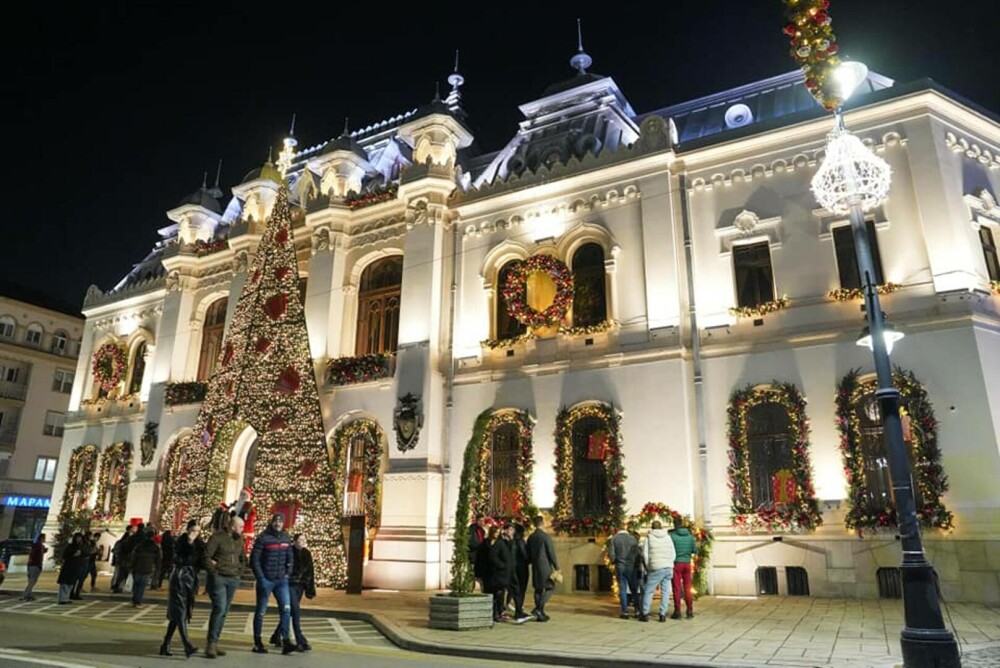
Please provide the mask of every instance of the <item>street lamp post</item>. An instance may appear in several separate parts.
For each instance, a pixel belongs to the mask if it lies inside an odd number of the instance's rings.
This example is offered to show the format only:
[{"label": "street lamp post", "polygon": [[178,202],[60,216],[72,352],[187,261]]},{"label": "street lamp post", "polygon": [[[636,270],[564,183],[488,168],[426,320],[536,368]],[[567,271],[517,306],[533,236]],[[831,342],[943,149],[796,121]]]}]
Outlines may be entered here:
[{"label": "street lamp post", "polygon": [[[924,553],[916,512],[909,456],[904,442],[900,411],[900,394],[893,384],[884,317],[880,304],[864,213],[881,203],[889,192],[890,167],[869,150],[860,140],[845,129],[842,114],[838,108],[835,127],[828,137],[827,155],[812,181],[812,189],[821,205],[834,213],[849,214],[859,271],[863,286],[868,326],[878,386],[876,396],[879,402],[895,503],[898,515],[902,554],[901,574],[904,609],[904,627],[900,636],[904,665],[908,668],[944,668],[961,667],[955,636],[945,627],[937,591],[935,574]],[[844,63],[848,66],[838,73],[843,82],[841,96],[844,100],[867,75],[867,68],[857,63]]]}]

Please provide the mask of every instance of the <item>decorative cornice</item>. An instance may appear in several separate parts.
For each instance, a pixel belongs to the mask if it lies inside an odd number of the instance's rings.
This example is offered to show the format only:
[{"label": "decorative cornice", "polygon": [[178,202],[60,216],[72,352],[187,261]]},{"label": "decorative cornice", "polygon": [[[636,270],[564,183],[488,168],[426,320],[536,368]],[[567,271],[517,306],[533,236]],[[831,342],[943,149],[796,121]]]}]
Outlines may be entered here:
[{"label": "decorative cornice", "polygon": [[106,293],[101,291],[96,285],[91,285],[88,289],[84,301],[84,309],[90,308],[122,300],[159,289],[165,287],[166,276],[159,276],[146,279],[125,286],[118,290],[113,290]]},{"label": "decorative cornice", "polygon": [[979,144],[964,137],[959,136],[949,130],[945,135],[945,145],[953,151],[957,153],[963,153],[965,157],[976,161],[992,170],[1000,169],[1000,154],[995,153],[988,148],[984,148]]},{"label": "decorative cornice", "polygon": [[731,254],[734,244],[759,238],[766,238],[772,250],[780,248],[781,244],[779,229],[782,218],[779,216],[762,219],[754,212],[743,208],[729,224],[715,228],[715,235],[720,239],[720,256],[724,257]]}]

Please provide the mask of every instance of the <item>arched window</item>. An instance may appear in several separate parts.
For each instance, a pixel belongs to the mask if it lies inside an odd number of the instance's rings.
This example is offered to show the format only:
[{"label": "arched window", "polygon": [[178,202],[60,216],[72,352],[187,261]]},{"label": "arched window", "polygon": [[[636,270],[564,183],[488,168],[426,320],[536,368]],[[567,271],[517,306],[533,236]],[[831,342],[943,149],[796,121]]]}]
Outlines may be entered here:
[{"label": "arched window", "polygon": [[16,326],[16,322],[11,316],[0,317],[0,338],[12,339],[14,336]]},{"label": "arched window", "polygon": [[59,330],[53,334],[51,345],[51,352],[58,355],[63,355],[67,353],[68,343],[68,337],[65,331]]},{"label": "arched window", "polygon": [[208,380],[211,376],[220,354],[223,339],[228,302],[228,298],[224,297],[212,303],[207,310],[204,321],[197,379],[201,381]]},{"label": "arched window", "polygon": [[398,340],[401,283],[403,264],[403,257],[397,255],[379,260],[369,265],[362,274],[359,289],[359,300],[356,347],[356,355],[383,353],[393,353],[397,350]]},{"label": "arched window", "polygon": [[[853,409],[858,419],[860,448],[863,455],[862,459],[864,476],[863,494],[872,507],[883,507],[889,502],[894,500],[888,456],[885,441],[880,406],[874,390],[859,397]],[[919,485],[912,485],[916,508],[922,507],[922,497]],[[912,481],[912,453],[909,459]]]},{"label": "arched window", "polygon": [[508,276],[518,261],[514,260],[503,265],[497,275],[495,290],[496,317],[495,322],[496,340],[512,339],[523,334],[527,331],[527,326],[508,314],[506,301],[503,296],[503,288],[506,283]]},{"label": "arched window", "polygon": [[518,467],[521,445],[518,424],[514,422],[503,422],[495,427],[489,437],[489,451],[485,465],[487,469],[487,479],[489,483],[489,505],[487,511],[493,517],[508,517],[514,514],[513,506],[517,503]]},{"label": "arched window", "polygon": [[599,324],[607,319],[605,270],[603,249],[597,243],[586,243],[574,253],[572,260],[572,270],[574,282],[573,313],[573,326],[578,327],[585,327]]},{"label": "arched window", "polygon": [[343,509],[344,516],[365,515],[367,528],[370,532],[378,529],[380,510],[380,488],[384,462],[383,435],[377,424],[369,419],[363,418],[351,422],[338,430],[333,438],[333,449],[337,453],[336,475],[341,476],[344,484]]},{"label": "arched window", "polygon": [[43,333],[43,328],[36,323],[32,323],[27,327],[25,338],[27,344],[38,347],[41,346]]},{"label": "arched window", "polygon": [[750,478],[753,507],[758,508],[763,505],[770,505],[780,500],[775,497],[775,482],[780,472],[790,473],[793,466],[791,446],[789,435],[789,415],[785,408],[775,403],[759,403],[750,408],[747,413],[747,447],[749,458]]},{"label": "arched window", "polygon": [[127,394],[128,395],[138,394],[141,389],[143,377],[145,371],[146,361],[147,342],[143,339],[135,347],[132,358],[130,362],[130,377]]},{"label": "arched window", "polygon": [[366,468],[366,452],[372,445],[373,434],[365,430],[359,430],[354,432],[348,443],[348,462],[346,480],[346,491],[344,511],[345,516],[361,515],[365,513],[365,496],[370,493],[375,482],[367,479]]},{"label": "arched window", "polygon": [[609,514],[609,499],[607,473],[604,461],[605,455],[604,443],[610,437],[605,421],[596,416],[584,415],[575,421],[572,426],[573,478],[572,500],[573,514],[577,517],[599,517]]}]

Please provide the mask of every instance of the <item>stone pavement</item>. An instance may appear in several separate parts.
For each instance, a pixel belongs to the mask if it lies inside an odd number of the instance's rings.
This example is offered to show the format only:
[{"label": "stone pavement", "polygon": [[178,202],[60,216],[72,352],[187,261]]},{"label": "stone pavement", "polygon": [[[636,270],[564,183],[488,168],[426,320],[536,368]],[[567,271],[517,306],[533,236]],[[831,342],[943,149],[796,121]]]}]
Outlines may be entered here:
[{"label": "stone pavement", "polygon": [[[802,597],[762,597],[757,599],[706,597],[697,601],[695,619],[642,622],[618,619],[617,603],[606,595],[556,596],[548,607],[551,623],[500,624],[486,630],[457,632],[430,629],[427,620],[427,599],[433,592],[366,591],[358,597],[340,591],[320,590],[316,599],[303,602],[306,609],[338,611],[338,616],[369,620],[402,649],[483,658],[522,660],[580,666],[753,666],[833,668],[887,668],[900,664],[899,633],[902,627],[901,601],[829,599]],[[978,668],[1000,668],[1000,609],[976,604],[951,604],[946,607],[966,657],[962,665]],[[24,575],[12,574],[3,585],[8,595],[23,586]],[[55,574],[45,573],[37,590],[54,591]],[[238,591],[235,603],[253,604],[253,590]],[[107,577],[98,581],[98,590],[107,591]],[[165,595],[162,591],[147,594],[150,601]]]}]

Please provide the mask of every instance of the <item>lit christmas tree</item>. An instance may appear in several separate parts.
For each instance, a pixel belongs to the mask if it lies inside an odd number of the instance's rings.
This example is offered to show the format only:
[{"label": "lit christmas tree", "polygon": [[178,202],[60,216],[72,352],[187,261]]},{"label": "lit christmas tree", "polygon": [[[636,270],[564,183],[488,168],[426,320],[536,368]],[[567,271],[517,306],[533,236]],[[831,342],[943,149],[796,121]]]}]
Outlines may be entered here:
[{"label": "lit christmas tree", "polygon": [[298,274],[286,184],[272,167],[269,176],[280,183],[278,195],[237,305],[192,434],[179,440],[169,454],[162,517],[171,519],[208,517],[220,504],[234,500],[223,498],[234,441],[249,425],[258,433],[253,478],[254,503],[263,522],[274,508],[287,512],[292,531],[306,533],[315,562],[317,582],[338,588],[347,584],[340,507],[342,484],[335,479],[326,440],[303,306],[298,295]]}]

